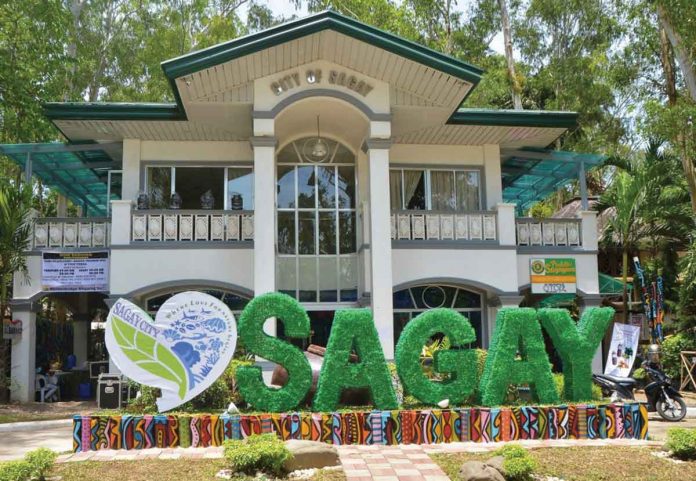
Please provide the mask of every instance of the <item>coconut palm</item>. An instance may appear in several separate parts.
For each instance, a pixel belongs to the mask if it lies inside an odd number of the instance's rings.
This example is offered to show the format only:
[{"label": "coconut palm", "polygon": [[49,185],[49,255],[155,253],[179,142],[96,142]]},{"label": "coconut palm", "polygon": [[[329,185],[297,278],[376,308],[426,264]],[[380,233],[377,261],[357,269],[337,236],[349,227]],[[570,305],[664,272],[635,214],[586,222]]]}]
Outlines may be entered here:
[{"label": "coconut palm", "polygon": [[[31,201],[31,189],[27,186],[19,186],[6,183],[0,185],[0,318],[4,318],[7,312],[9,287],[15,272],[26,274],[27,270],[25,252],[30,248],[30,223]],[[0,346],[0,391],[4,391],[6,387],[5,371],[6,349],[5,341],[1,341]]]}]

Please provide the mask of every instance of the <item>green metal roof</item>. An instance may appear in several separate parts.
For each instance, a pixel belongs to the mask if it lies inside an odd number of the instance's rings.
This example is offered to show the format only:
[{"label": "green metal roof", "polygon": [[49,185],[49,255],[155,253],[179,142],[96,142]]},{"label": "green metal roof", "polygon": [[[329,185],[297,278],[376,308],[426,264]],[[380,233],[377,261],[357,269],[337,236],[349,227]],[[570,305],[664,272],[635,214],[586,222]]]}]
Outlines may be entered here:
[{"label": "green metal roof", "polygon": [[[68,145],[60,143],[45,143],[41,144],[0,144],[0,154],[4,154],[24,169],[29,157],[32,173],[46,185],[56,190],[78,205],[84,205],[88,215],[99,216],[105,215],[107,210],[107,176],[109,170],[121,169],[121,144],[102,144]],[[112,194],[112,199],[118,198]]]},{"label": "green metal roof", "polygon": [[169,120],[181,120],[186,118],[185,114],[176,103],[122,103],[100,102],[49,102],[43,104],[44,115],[51,120]]},{"label": "green metal roof", "polygon": [[517,203],[518,212],[523,212],[530,208],[533,204],[545,198],[563,186],[578,178],[580,163],[584,163],[586,170],[601,163],[606,157],[595,154],[584,154],[565,151],[526,148],[518,150],[501,152],[502,164],[501,168],[502,174],[503,198],[505,202]]}]

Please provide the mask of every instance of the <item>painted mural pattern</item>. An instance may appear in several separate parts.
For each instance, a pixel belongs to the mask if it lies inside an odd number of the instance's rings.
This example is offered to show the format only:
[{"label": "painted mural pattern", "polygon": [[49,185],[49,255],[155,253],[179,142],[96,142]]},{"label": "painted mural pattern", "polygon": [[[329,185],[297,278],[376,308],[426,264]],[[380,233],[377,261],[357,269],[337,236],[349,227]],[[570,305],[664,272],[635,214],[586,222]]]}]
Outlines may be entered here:
[{"label": "painted mural pattern", "polygon": [[459,441],[492,442],[525,439],[596,439],[619,438],[647,439],[648,431],[647,407],[639,403],[623,404],[559,406],[555,407],[470,408],[447,410],[421,410],[318,413],[300,413],[245,415],[208,415],[174,416],[170,415],[118,416],[74,416],[73,421],[73,448],[74,452],[107,449],[131,449],[220,446],[227,439],[243,439],[253,434],[276,432],[281,439],[307,439],[339,445],[350,444],[428,444]]}]

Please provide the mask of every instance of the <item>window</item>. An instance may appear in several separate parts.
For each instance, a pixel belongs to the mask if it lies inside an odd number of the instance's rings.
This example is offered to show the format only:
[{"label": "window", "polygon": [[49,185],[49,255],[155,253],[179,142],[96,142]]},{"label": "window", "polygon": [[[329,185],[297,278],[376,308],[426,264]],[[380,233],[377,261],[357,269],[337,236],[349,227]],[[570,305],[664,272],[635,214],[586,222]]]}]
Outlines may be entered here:
[{"label": "window", "polygon": [[421,313],[434,308],[450,308],[460,313],[469,320],[476,333],[477,340],[474,347],[482,347],[482,315],[484,306],[482,295],[459,287],[444,285],[421,285],[394,292],[393,297],[394,323],[394,339],[395,345],[405,325]]},{"label": "window", "polygon": [[242,166],[224,167],[199,166],[193,167],[151,166],[146,169],[146,182],[151,208],[156,209],[167,209],[171,207],[172,201],[172,195],[175,191],[181,198],[180,208],[194,210],[202,208],[202,198],[208,191],[213,197],[213,210],[253,210],[253,171],[251,167]]},{"label": "window", "polygon": [[278,288],[302,302],[357,302],[357,292],[356,207],[356,196],[354,154],[340,143],[323,138],[322,157],[312,156],[314,137],[291,142],[277,154],[277,266]]},{"label": "window", "polygon": [[391,169],[390,174],[391,210],[422,210],[445,211],[472,211],[481,209],[480,188],[480,170],[424,169],[405,169]]},{"label": "window", "polygon": [[217,290],[189,289],[180,290],[169,292],[148,298],[145,302],[145,310],[154,317],[164,303],[173,296],[179,293],[192,290],[202,292],[218,299],[228,306],[237,319],[250,300],[250,298],[246,296],[229,291]]}]

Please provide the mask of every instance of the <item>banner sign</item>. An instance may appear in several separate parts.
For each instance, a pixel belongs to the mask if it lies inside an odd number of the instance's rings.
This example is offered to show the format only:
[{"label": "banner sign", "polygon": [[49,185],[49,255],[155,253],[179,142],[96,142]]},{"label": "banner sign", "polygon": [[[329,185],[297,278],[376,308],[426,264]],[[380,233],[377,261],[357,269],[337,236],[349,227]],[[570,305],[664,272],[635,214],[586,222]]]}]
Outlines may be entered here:
[{"label": "banner sign", "polygon": [[635,359],[637,351],[640,334],[640,327],[632,325],[615,323],[604,374],[621,377],[628,377]]},{"label": "banner sign", "polygon": [[3,339],[7,340],[20,338],[23,330],[22,320],[14,320],[6,317],[3,321]]},{"label": "banner sign", "polygon": [[210,295],[198,292],[185,292],[173,296],[163,304],[157,313],[154,322],[148,314],[131,302],[120,298],[112,307],[106,320],[105,341],[111,359],[123,374],[137,382],[161,389],[162,396],[156,400],[159,411],[166,411],[185,403],[204,391],[223,373],[233,357],[237,338],[235,318],[226,304]]},{"label": "banner sign", "polygon": [[575,259],[571,258],[530,258],[530,273],[532,293],[539,294],[576,293],[576,268]]},{"label": "banner sign", "polygon": [[43,291],[64,292],[101,292],[109,290],[109,254],[107,250],[97,252],[43,252],[42,257],[42,287]]}]

